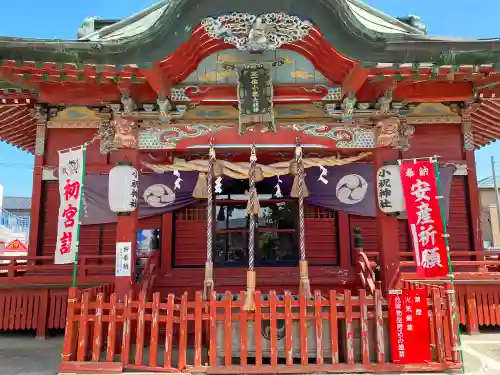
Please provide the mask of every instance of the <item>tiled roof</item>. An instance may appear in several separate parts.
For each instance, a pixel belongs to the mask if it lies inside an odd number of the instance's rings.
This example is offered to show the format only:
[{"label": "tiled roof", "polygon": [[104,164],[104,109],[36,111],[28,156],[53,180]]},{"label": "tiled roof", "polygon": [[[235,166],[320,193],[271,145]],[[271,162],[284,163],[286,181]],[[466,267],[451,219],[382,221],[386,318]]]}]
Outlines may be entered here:
[{"label": "tiled roof", "polygon": [[31,197],[7,197],[7,196],[3,198],[3,206],[2,208],[8,211],[9,210],[30,210],[31,208]]},{"label": "tiled roof", "polygon": [[[491,176],[482,179],[478,181],[478,187],[481,189],[495,188],[494,187],[493,177]],[[496,178],[497,182],[497,186],[499,186],[500,188],[500,176],[497,176]]]}]

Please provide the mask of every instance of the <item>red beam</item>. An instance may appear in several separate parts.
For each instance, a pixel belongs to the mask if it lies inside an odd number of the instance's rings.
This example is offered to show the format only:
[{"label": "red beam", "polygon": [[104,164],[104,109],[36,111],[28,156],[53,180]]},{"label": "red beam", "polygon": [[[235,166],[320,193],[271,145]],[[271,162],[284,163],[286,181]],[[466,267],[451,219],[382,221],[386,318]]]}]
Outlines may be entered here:
[{"label": "red beam", "polygon": [[360,63],[355,63],[355,65],[349,72],[342,82],[342,93],[346,96],[352,92],[356,92],[363,86],[367,79],[369,73],[369,69],[363,69],[360,65]]},{"label": "red beam", "polygon": [[141,74],[145,77],[148,83],[154,92],[163,94],[166,98],[170,93],[170,88],[172,84],[165,76],[162,72],[160,65],[157,61],[153,66],[151,70],[140,70]]}]

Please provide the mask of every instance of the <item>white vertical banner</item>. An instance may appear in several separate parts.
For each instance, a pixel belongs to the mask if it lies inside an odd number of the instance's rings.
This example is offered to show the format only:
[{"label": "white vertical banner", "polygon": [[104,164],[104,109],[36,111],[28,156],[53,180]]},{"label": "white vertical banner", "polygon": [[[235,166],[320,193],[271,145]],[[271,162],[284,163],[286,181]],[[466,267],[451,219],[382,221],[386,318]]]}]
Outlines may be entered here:
[{"label": "white vertical banner", "polygon": [[85,161],[86,146],[82,146],[69,150],[59,151],[59,182],[60,204],[58,219],[57,241],[54,264],[68,264],[75,263],[77,259],[79,235],[82,201]]},{"label": "white vertical banner", "polygon": [[116,257],[115,276],[131,276],[132,266],[131,259],[132,243],[130,242],[116,242]]}]

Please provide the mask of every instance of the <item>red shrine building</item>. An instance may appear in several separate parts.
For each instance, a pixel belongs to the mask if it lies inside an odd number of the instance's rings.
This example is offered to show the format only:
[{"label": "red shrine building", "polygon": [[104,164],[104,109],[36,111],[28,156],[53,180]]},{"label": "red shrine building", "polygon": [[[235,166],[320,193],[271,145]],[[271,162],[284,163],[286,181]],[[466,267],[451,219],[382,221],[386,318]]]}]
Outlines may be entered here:
[{"label": "red shrine building", "polygon": [[[460,368],[458,326],[474,334],[482,325],[500,325],[498,287],[500,260],[483,250],[474,151],[499,138],[500,105],[496,98],[500,58],[498,41],[431,37],[418,17],[393,18],[356,0],[264,1],[163,1],[123,21],[86,19],[74,41],[0,38],[0,139],[35,155],[35,161],[28,256],[0,264],[0,330],[33,329],[42,337],[50,330],[66,329],[61,372],[179,371],[233,373],[441,371]],[[376,171],[412,159],[434,159],[439,165],[452,275],[424,280],[416,274],[411,235],[404,212],[383,213]],[[403,344],[390,340],[388,299],[392,290],[421,288],[426,292],[431,326],[429,359],[418,366],[394,355]],[[123,178],[122,191],[133,185],[129,213],[114,212],[110,205],[118,191],[109,174],[117,165],[137,171],[130,181]],[[82,174],[80,202],[71,213],[60,197],[69,196],[61,178],[72,168]],[[71,220],[79,227],[72,243],[58,231]],[[85,157],[62,164],[68,151],[83,149]],[[77,243],[78,255],[68,261],[59,257]]]}]

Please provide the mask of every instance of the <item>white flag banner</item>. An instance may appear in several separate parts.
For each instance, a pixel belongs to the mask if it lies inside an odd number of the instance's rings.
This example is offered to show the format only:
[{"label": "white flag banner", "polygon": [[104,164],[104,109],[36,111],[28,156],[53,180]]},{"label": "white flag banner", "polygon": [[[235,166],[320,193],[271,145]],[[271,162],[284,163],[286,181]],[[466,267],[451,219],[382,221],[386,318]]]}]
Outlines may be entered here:
[{"label": "white flag banner", "polygon": [[59,182],[60,204],[58,219],[58,225],[57,240],[54,264],[70,264],[75,262],[77,258],[79,229],[80,225],[80,213],[83,190],[84,169],[86,148],[82,145],[81,147],[65,151],[59,151]]}]

